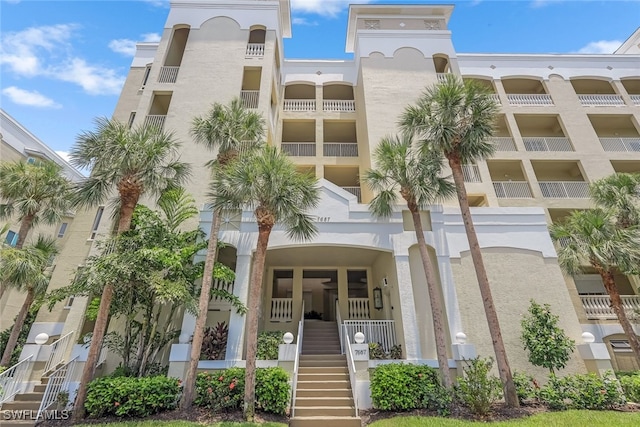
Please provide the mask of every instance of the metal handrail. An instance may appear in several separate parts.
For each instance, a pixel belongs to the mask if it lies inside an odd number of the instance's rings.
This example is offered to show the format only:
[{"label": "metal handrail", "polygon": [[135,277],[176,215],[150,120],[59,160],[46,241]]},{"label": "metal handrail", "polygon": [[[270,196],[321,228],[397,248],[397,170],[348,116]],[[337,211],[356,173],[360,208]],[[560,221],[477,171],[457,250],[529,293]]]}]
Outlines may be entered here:
[{"label": "metal handrail", "polygon": [[295,357],[293,379],[292,392],[292,396],[290,406],[290,410],[291,416],[293,419],[295,412],[295,404],[297,388],[298,372],[299,371],[300,355],[302,350],[302,346],[304,326],[304,302],[303,300],[300,322],[299,320],[298,333],[296,347],[296,353]]},{"label": "metal handrail", "polygon": [[17,394],[21,393],[25,377],[28,371],[28,365],[33,357],[32,354],[9,368],[0,374],[0,409],[3,403],[9,401]]},{"label": "metal handrail", "polygon": [[343,340],[343,328],[341,316],[340,312],[339,301],[336,301],[336,319],[339,335],[340,344],[341,348],[341,354],[345,353],[344,349]]},{"label": "metal handrail", "polygon": [[63,361],[69,344],[72,340],[72,334],[75,332],[73,331],[66,334],[51,344],[50,343],[51,352],[48,360],[44,370],[45,373],[49,371]]},{"label": "metal handrail", "polygon": [[77,356],[67,363],[54,370],[49,376],[42,400],[37,415],[37,419],[39,420],[43,412],[47,410],[58,398],[59,393],[65,391],[69,392],[69,386],[70,378],[72,378],[74,373],[76,364],[75,363],[79,356]]},{"label": "metal handrail", "polygon": [[355,410],[355,416],[358,417],[358,410],[356,380],[356,370],[351,344],[346,331],[344,331],[343,337],[345,337],[344,342],[346,355],[351,387]]}]

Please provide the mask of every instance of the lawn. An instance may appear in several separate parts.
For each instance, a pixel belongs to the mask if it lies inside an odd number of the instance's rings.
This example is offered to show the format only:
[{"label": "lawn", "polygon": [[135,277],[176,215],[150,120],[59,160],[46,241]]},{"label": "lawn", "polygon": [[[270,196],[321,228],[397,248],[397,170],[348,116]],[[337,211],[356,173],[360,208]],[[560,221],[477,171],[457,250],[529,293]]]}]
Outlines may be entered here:
[{"label": "lawn", "polygon": [[[94,427],[97,425],[109,425],[113,427],[157,427],[155,426],[164,427],[200,427],[204,425],[200,423],[185,421],[161,421],[151,420],[149,421],[130,421],[113,423],[95,424],[89,424],[78,426],[79,427]],[[286,427],[286,424],[269,422],[260,424],[232,422],[219,422],[221,423],[207,424],[207,426],[216,427]]]}]

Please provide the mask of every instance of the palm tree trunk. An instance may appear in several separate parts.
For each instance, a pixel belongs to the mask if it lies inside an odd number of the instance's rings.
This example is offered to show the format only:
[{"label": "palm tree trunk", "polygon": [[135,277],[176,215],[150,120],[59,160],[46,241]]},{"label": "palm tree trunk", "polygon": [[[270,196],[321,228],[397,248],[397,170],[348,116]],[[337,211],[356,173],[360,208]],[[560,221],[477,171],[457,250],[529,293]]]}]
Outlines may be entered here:
[{"label": "palm tree trunk", "polygon": [[437,358],[444,386],[448,389],[451,389],[453,385],[448,363],[445,333],[445,323],[443,311],[444,304],[441,295],[436,288],[436,278],[434,273],[434,269],[427,251],[423,228],[419,211],[414,207],[409,207],[413,218],[414,226],[427,283],[427,287],[433,319],[433,327],[436,346]]},{"label": "palm tree trunk", "polygon": [[32,227],[35,215],[29,214],[24,216],[21,222],[20,227],[18,233],[18,238],[15,247],[17,249],[22,249],[29,231]]},{"label": "palm tree trunk", "polygon": [[35,298],[35,294],[33,289],[29,289],[24,302],[17,316],[6,345],[4,352],[0,361],[0,366],[9,367],[12,355],[30,308]]},{"label": "palm tree trunk", "polygon": [[198,363],[200,359],[201,350],[205,326],[208,312],[208,308],[213,277],[213,272],[217,254],[218,238],[218,234],[221,224],[221,213],[219,209],[214,213],[210,231],[199,300],[198,314],[193,335],[189,367],[185,378],[181,403],[181,409],[189,409],[193,403]]},{"label": "palm tree trunk", "polygon": [[602,267],[596,266],[597,271],[599,272],[611,301],[611,305],[623,330],[629,341],[630,346],[634,353],[637,363],[640,364],[640,342],[625,312],[619,292],[615,282],[613,272],[604,270]]},{"label": "palm tree trunk", "polygon": [[261,297],[264,265],[270,233],[273,225],[265,225],[259,223],[259,233],[251,277],[246,326],[247,330],[246,335],[246,357],[245,380],[244,411],[244,417],[247,422],[254,422],[255,412],[255,395],[256,363],[257,346],[258,326],[262,299]]},{"label": "palm tree trunk", "polygon": [[460,159],[456,157],[448,157],[449,162],[457,192],[459,203],[467,237],[486,316],[494,350],[498,369],[503,385],[505,401],[508,407],[519,407],[519,402],[500,328],[497,312],[493,300],[490,286],[470,211]]}]

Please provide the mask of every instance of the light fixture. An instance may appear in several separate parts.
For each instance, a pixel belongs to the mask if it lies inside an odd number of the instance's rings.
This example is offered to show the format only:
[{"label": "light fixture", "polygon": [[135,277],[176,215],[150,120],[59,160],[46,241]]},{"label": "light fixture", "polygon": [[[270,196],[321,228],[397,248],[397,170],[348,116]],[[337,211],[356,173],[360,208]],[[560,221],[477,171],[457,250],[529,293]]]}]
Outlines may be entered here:
[{"label": "light fixture", "polygon": [[293,334],[290,332],[286,332],[283,337],[283,340],[285,344],[290,344],[293,342],[294,338]]},{"label": "light fixture", "polygon": [[365,337],[365,336],[362,332],[358,332],[354,334],[354,339],[357,344],[361,344],[364,343]]},{"label": "light fixture", "polygon": [[383,307],[382,289],[379,287],[377,287],[373,289],[374,308],[378,310],[382,309]]},{"label": "light fixture", "polygon": [[584,343],[588,344],[596,342],[595,341],[595,337],[592,333],[588,332],[584,332],[581,336],[584,342]]},{"label": "light fixture", "polygon": [[34,342],[38,345],[42,345],[46,343],[49,339],[49,335],[45,333],[40,333],[35,337]]},{"label": "light fixture", "polygon": [[456,341],[459,344],[465,344],[467,341],[467,335],[463,332],[459,332],[455,335]]}]

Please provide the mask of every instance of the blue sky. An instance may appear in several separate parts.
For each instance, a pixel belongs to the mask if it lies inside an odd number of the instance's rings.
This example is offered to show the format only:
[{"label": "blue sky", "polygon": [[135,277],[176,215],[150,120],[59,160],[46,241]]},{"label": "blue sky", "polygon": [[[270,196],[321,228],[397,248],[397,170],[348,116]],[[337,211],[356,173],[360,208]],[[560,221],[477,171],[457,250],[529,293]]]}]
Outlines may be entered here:
[{"label": "blue sky", "polygon": [[[135,41],[158,41],[169,9],[167,0],[108,1],[0,0],[0,106],[55,151],[66,152],[73,145],[76,135],[83,131],[92,130],[94,117],[111,116],[133,55]],[[344,52],[348,3],[388,3],[454,4],[455,8],[449,24],[457,53],[611,53],[640,26],[640,0],[521,0],[515,1],[481,0],[452,1],[406,0],[400,1],[292,0],[293,39],[285,40],[285,58],[350,58]]]}]

